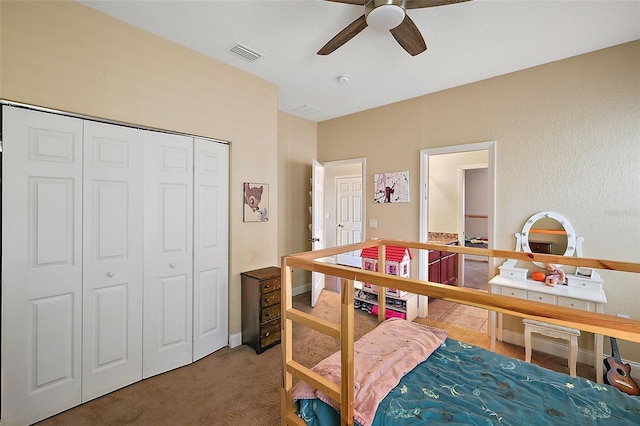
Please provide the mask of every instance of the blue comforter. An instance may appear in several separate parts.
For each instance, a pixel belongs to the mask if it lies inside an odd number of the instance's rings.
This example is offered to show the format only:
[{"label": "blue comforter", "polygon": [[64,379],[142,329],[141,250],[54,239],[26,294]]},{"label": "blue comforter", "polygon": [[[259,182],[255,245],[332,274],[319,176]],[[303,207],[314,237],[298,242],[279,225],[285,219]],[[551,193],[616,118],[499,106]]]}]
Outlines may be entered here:
[{"label": "blue comforter", "polygon": [[[584,378],[573,379],[568,375],[555,372],[449,338],[443,346],[436,350],[427,360],[403,377],[399,384],[380,403],[372,426],[441,424],[492,425],[640,425],[640,397],[631,397],[610,386],[597,384]],[[340,425],[340,417],[332,408],[318,400],[302,400],[300,404],[300,415],[311,426]]]}]

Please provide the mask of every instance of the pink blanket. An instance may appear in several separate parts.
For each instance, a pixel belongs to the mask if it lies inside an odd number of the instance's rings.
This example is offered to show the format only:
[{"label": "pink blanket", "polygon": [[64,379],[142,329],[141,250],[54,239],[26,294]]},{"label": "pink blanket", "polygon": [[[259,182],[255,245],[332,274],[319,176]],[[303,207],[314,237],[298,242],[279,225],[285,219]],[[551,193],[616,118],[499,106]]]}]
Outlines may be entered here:
[{"label": "pink blanket", "polygon": [[[363,426],[370,426],[372,422],[379,403],[399,382],[402,377],[426,359],[444,342],[447,336],[446,331],[396,318],[391,318],[378,325],[375,329],[365,335],[354,344],[355,389],[354,394],[354,419]],[[335,383],[340,385],[340,350],[314,366],[312,370],[322,375]],[[340,403],[332,400],[306,383],[301,381],[293,387],[293,400],[318,398],[340,411]]]}]

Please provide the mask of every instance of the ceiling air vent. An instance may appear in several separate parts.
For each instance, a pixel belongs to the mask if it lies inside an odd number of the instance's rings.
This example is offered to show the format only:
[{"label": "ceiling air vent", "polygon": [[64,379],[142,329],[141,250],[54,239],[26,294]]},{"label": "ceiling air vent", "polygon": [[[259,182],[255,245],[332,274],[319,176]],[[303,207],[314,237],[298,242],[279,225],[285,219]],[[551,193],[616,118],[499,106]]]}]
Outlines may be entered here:
[{"label": "ceiling air vent", "polygon": [[303,115],[309,115],[320,111],[320,110],[314,107],[307,105],[303,105],[292,109],[292,111],[298,114]]},{"label": "ceiling air vent", "polygon": [[253,62],[263,57],[264,55],[250,48],[239,43],[238,43],[227,51],[238,56],[247,61]]}]

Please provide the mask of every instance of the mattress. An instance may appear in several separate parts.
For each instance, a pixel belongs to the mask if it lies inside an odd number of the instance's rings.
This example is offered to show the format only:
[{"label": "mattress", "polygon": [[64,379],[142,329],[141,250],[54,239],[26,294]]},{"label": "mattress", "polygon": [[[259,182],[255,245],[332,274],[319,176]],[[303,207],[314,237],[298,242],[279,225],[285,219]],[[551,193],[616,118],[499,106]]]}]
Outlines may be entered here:
[{"label": "mattress", "polygon": [[[371,426],[440,424],[463,425],[640,425],[640,397],[632,397],[610,386],[599,384],[581,377],[575,378],[452,339],[448,339],[426,359],[405,375],[378,405]],[[340,414],[330,406],[318,399],[299,400],[299,415],[311,426],[325,426],[340,425]]]}]

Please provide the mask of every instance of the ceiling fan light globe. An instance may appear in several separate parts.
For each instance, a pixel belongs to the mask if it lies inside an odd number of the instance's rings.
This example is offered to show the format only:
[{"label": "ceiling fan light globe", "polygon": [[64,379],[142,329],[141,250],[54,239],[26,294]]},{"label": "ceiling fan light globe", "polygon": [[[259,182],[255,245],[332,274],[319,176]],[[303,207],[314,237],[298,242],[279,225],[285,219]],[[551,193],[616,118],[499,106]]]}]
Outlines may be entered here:
[{"label": "ceiling fan light globe", "polygon": [[366,18],[367,25],[376,29],[383,30],[390,30],[398,26],[405,19],[405,10],[400,6],[393,4],[383,4],[369,11]]}]

